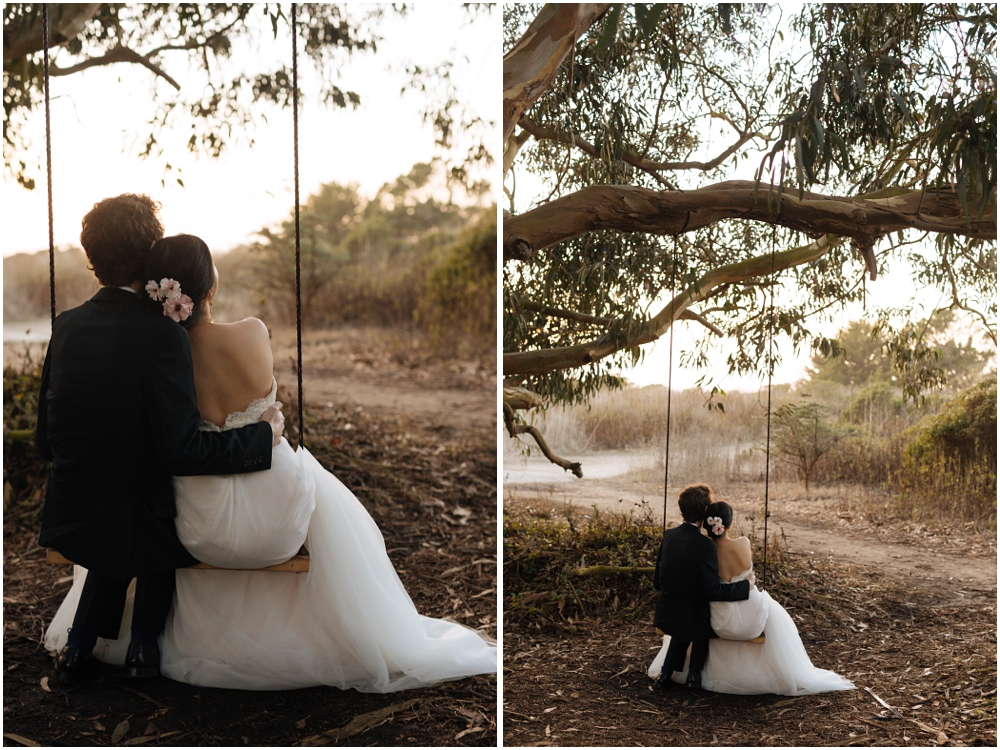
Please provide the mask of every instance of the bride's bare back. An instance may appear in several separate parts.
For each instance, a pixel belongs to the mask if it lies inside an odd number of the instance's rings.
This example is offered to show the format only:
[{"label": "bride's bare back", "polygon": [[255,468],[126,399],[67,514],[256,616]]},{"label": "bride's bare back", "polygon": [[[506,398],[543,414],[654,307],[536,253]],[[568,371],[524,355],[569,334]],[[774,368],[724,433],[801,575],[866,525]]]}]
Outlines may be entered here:
[{"label": "bride's bare back", "polygon": [[202,419],[222,427],[227,416],[244,410],[254,400],[268,395],[272,389],[273,360],[267,328],[259,319],[249,318],[235,323],[221,324],[204,319],[189,330],[192,353],[197,402]]},{"label": "bride's bare back", "polygon": [[718,559],[720,579],[728,581],[745,571],[752,566],[752,554],[749,539],[745,537],[731,539],[727,536],[715,540]]}]

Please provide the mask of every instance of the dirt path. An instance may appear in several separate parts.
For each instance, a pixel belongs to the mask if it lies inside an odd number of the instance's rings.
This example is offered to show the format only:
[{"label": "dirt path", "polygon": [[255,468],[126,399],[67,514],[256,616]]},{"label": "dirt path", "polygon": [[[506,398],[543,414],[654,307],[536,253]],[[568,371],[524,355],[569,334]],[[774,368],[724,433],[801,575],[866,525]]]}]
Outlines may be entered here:
[{"label": "dirt path", "polygon": [[[347,328],[305,332],[303,362],[305,405],[313,410],[327,410],[346,405],[360,406],[379,416],[402,416],[415,420],[425,428],[457,434],[466,431],[495,430],[496,418],[495,366],[486,360],[443,357],[414,345],[414,340],[401,333],[376,329]],[[295,388],[295,332],[291,327],[272,330],[275,370],[280,382]]]},{"label": "dirt path", "polygon": [[[798,485],[772,484],[769,502],[769,536],[775,532],[784,534],[788,554],[822,559],[867,567],[917,588],[933,590],[941,600],[951,603],[982,599],[994,600],[997,592],[996,535],[977,535],[968,529],[932,530],[919,525],[899,526],[872,524],[865,511],[865,499],[858,489],[843,487],[813,489],[808,497]],[[650,507],[655,519],[662,517],[663,486],[634,478],[637,471],[607,477],[610,462],[602,455],[589,463],[606,476],[576,480],[567,474],[565,478],[543,466],[544,459],[505,461],[504,487],[505,502],[542,505],[557,509],[569,506],[584,510],[595,507],[604,512],[639,513]],[[733,504],[738,519],[763,509],[763,483],[719,485],[715,496]],[[671,486],[666,521],[676,524],[682,521],[673,499],[680,488]],[[516,481],[543,477],[546,481]]]}]

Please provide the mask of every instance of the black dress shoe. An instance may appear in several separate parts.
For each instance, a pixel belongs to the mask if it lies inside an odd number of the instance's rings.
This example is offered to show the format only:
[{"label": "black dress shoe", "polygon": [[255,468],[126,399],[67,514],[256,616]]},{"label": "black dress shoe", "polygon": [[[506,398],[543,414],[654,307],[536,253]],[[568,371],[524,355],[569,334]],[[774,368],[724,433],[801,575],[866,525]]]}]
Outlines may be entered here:
[{"label": "black dress shoe", "polygon": [[72,684],[80,684],[86,682],[94,676],[96,669],[96,660],[91,652],[83,650],[77,647],[65,646],[55,660],[55,676],[60,680]]},{"label": "black dress shoe", "polygon": [[673,682],[671,678],[674,671],[668,669],[664,669],[655,683],[655,689],[660,690],[669,690],[679,686],[678,684]]},{"label": "black dress shoe", "polygon": [[160,652],[158,646],[155,642],[151,643],[133,642],[129,644],[124,664],[126,676],[136,678],[154,677],[160,675]]},{"label": "black dress shoe", "polygon": [[700,670],[689,669],[686,685],[688,688],[701,689],[702,685],[702,682]]}]

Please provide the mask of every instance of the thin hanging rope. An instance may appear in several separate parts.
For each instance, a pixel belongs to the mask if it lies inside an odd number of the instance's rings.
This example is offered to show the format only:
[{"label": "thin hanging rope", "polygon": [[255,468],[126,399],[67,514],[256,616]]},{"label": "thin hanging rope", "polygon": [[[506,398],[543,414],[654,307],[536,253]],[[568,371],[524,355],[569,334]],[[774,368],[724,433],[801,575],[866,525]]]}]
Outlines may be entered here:
[{"label": "thin hanging rope", "polygon": [[771,268],[770,273],[770,291],[768,345],[767,427],[765,469],[764,527],[764,549],[761,570],[761,589],[766,588],[766,574],[768,550],[769,483],[770,452],[771,436],[772,388],[773,362],[774,310],[775,249],[776,245],[776,226],[772,234]]},{"label": "thin hanging rope", "polygon": [[[662,524],[663,532],[666,528],[666,517],[668,497],[669,462],[671,414],[672,374],[674,331],[672,319],[669,335],[668,362],[667,424],[666,429],[665,452],[664,493]],[[671,265],[671,306],[675,297],[676,277],[677,245],[677,238],[675,234],[674,239],[674,248]],[[673,309],[671,309],[671,316],[673,319]]]},{"label": "thin hanging rope", "polygon": [[54,331],[56,312],[55,286],[53,213],[52,182],[51,134],[50,121],[50,91],[49,87],[50,77],[48,48],[49,44],[49,3],[42,3],[43,68],[45,120],[46,160],[49,257],[50,310],[52,330]]},{"label": "thin hanging rope", "polygon": [[298,100],[297,41],[296,21],[297,15],[297,3],[291,3],[292,50],[293,116],[294,165],[294,189],[295,273],[296,313],[297,375],[298,413],[298,447],[304,447],[303,389],[302,338],[301,264],[300,235],[299,153],[298,122]]}]

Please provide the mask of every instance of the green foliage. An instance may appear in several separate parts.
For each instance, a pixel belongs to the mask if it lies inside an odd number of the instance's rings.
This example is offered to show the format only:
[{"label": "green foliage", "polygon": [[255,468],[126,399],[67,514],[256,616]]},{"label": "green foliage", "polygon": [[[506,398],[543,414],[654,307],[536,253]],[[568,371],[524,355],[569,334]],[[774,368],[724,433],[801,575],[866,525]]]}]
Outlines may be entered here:
[{"label": "green foliage", "polygon": [[911,431],[912,440],[906,450],[904,467],[911,466],[915,468],[932,463],[938,457],[955,460],[963,470],[977,463],[997,464],[997,382],[994,376],[963,392],[945,406],[940,413],[925,420]]},{"label": "green foliage", "polygon": [[807,402],[800,404],[785,404],[775,411],[772,418],[771,450],[777,458],[797,468],[804,482],[805,490],[809,490],[809,482],[817,463],[822,456],[831,450],[844,435],[844,430],[827,421],[828,410],[817,402]]},{"label": "green foliage", "polygon": [[[5,321],[31,321],[43,318],[48,319],[50,314],[49,260],[47,252],[21,253],[3,258],[4,316]],[[89,269],[85,254],[79,247],[57,251],[55,258],[56,313],[80,305],[94,294],[98,287],[97,280]]]},{"label": "green foliage", "polygon": [[33,356],[30,347],[20,365],[6,364],[3,369],[4,487],[4,516],[5,524],[11,521],[32,524],[36,522],[40,511],[49,464],[40,457],[34,443],[34,433],[37,417],[38,399],[41,377],[41,359]]},{"label": "green foliage", "polygon": [[476,340],[488,345],[495,352],[496,316],[496,277],[497,241],[496,206],[485,210],[478,220],[462,232],[454,243],[442,253],[427,277],[425,288],[415,313],[418,324],[427,329],[436,340],[447,345],[462,340]]},{"label": "green foliage", "polygon": [[[189,128],[188,150],[217,158],[233,137],[247,137],[263,102],[287,108],[291,103],[291,64],[268,65],[258,58],[257,70],[234,70],[231,63],[235,49],[251,48],[289,22],[284,9],[275,5],[231,4],[101,4],[92,14],[85,5],[52,4],[52,25],[78,16],[81,30],[64,45],[51,51],[59,68],[89,67],[126,49],[149,58],[155,72],[149,91],[152,105],[149,131],[145,134],[141,156],[160,155],[159,137],[166,128]],[[317,74],[316,98],[333,107],[357,107],[361,100],[357,93],[339,89],[336,72],[350,54],[375,51],[379,38],[376,28],[386,9],[378,5],[362,9],[330,4],[300,4],[298,20],[301,48]],[[5,115],[4,142],[5,170],[28,189],[34,187],[33,166],[24,162],[29,145],[23,126],[43,99],[42,62],[39,42],[30,52],[4,61],[4,95]],[[5,53],[12,42],[29,38],[41,25],[41,5],[13,3],[4,6]],[[194,70],[204,85],[183,89],[169,77],[170,64]]]},{"label": "green foliage", "polygon": [[997,492],[997,382],[995,372],[991,377],[958,395],[937,415],[927,418],[907,432],[901,469],[893,478],[901,506],[915,516],[931,513],[955,516],[974,521],[989,520],[995,527]]},{"label": "green foliage", "polygon": [[871,433],[884,434],[888,425],[897,425],[906,412],[906,403],[896,396],[889,384],[881,380],[874,380],[857,394],[842,410],[839,418],[842,423],[850,425],[864,427]]},{"label": "green foliage", "polygon": [[[576,42],[573,56],[527,114],[538,126],[557,134],[578,136],[592,145],[598,156],[554,138],[529,139],[518,152],[506,184],[512,214],[532,208],[517,192],[518,174],[526,171],[543,184],[538,200],[542,204],[596,184],[631,185],[657,190],[693,189],[740,175],[740,165],[775,169],[757,173],[787,191],[819,184],[825,194],[855,195],[955,182],[972,215],[995,199],[996,129],[995,8],[982,3],[942,6],[894,4],[858,5],[805,4],[789,23],[778,5],[618,4]],[[601,229],[540,250],[531,263],[506,263],[503,275],[504,352],[557,348],[590,341],[622,343],[664,305],[673,291],[721,266],[808,243],[816,236],[733,220],[671,238]],[[813,347],[827,358],[837,353],[830,340],[817,336],[814,327],[865,296],[863,263],[856,250],[843,241],[817,260],[779,275],[774,316],[767,314],[770,280],[765,276],[721,287],[704,305],[714,323],[738,344],[726,363],[732,373],[764,370],[769,332],[777,332],[778,352]],[[931,242],[915,230],[876,238],[877,264],[884,270],[896,260],[911,267],[915,284],[940,291],[950,306],[967,311],[996,340],[996,242],[940,235]],[[884,318],[882,343],[906,374],[901,383],[911,398],[940,385],[946,373],[919,330],[887,323],[913,318],[910,310],[886,308],[873,313]],[[517,379],[553,402],[585,402],[602,389],[621,386],[617,372],[632,365],[639,352],[626,349],[580,369]],[[535,5],[504,7],[505,46],[510,49],[538,11]],[[527,304],[588,315],[600,322],[570,321],[528,309]],[[686,366],[702,367],[707,360],[707,336],[683,359]],[[771,161],[753,163],[763,149]]]},{"label": "green foliage", "polygon": [[[449,245],[465,222],[465,212],[455,204],[438,202],[431,190],[432,164],[416,164],[408,173],[383,186],[369,202],[359,196],[356,185],[325,184],[300,208],[300,244],[302,260],[303,318],[313,324],[360,322],[376,325],[406,325],[412,323],[424,280],[424,260]],[[289,323],[295,319],[294,222],[293,214],[276,229],[261,229],[262,240],[250,247],[255,260],[255,288],[267,299],[269,316]]]},{"label": "green foliage", "polygon": [[817,353],[812,358],[813,368],[809,376],[810,383],[828,381],[850,386],[863,386],[878,382],[891,382],[901,388],[904,400],[923,398],[927,390],[938,390],[948,384],[956,388],[967,388],[980,377],[990,354],[976,347],[970,334],[963,343],[955,334],[956,316],[952,310],[943,308],[924,320],[910,321],[894,328],[884,316],[873,325],[864,320],[853,321],[837,335],[835,356],[827,356]]},{"label": "green foliage", "polygon": [[573,622],[617,611],[633,619],[647,618],[655,605],[656,593],[651,585],[652,573],[621,574],[609,577],[576,578],[572,576],[573,569],[590,565],[608,565],[627,568],[654,567],[662,534],[660,526],[654,523],[648,508],[639,517],[612,515],[602,516],[596,511],[578,527],[571,516],[564,520],[505,514],[503,527],[504,593],[504,622],[563,620],[573,629]]}]

